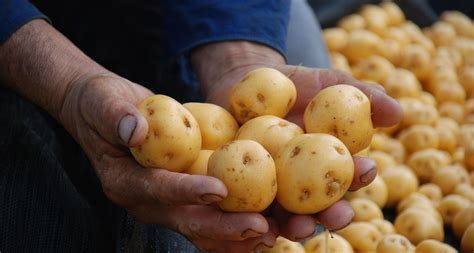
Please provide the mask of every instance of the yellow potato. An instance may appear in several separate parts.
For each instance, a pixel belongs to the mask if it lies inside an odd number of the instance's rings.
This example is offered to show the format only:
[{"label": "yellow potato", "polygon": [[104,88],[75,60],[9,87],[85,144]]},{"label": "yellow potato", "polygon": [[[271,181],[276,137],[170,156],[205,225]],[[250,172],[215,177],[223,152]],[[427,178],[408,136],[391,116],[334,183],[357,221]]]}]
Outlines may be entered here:
[{"label": "yellow potato", "polygon": [[461,210],[455,215],[453,220],[452,223],[452,228],[454,233],[458,239],[461,239],[465,231],[470,224],[474,223],[474,204],[472,203],[471,202],[470,206]]},{"label": "yellow potato", "polygon": [[428,125],[415,125],[407,128],[401,131],[398,136],[398,140],[404,145],[408,153],[413,153],[418,151],[432,148],[434,149],[438,148],[439,144],[439,138],[438,133],[435,128]]},{"label": "yellow potato", "polygon": [[425,91],[421,91],[419,98],[419,100],[423,103],[432,107],[436,107],[436,101],[434,97],[431,93]]},{"label": "yellow potato", "polygon": [[442,21],[437,21],[439,22],[434,23],[431,27],[427,29],[425,34],[433,41],[436,46],[447,46],[451,44],[454,40],[456,36],[456,32],[452,25],[446,22]]},{"label": "yellow potato", "polygon": [[411,243],[407,238],[402,235],[398,234],[390,234],[383,237],[383,238],[378,244],[375,252],[378,253],[413,253],[415,246],[411,244]]},{"label": "yellow potato", "polygon": [[[424,84],[424,88],[428,91],[432,93],[433,95],[441,89],[441,86],[445,85],[447,83],[449,84],[454,83],[458,83],[458,78],[454,66],[448,66],[444,65],[442,66],[436,67],[437,62],[440,60],[436,59],[433,62],[431,73],[428,79]],[[437,104],[439,102],[437,99],[440,99],[435,97],[436,101],[437,100]]]},{"label": "yellow potato", "polygon": [[387,15],[387,21],[388,25],[393,26],[399,25],[403,23],[405,20],[405,16],[403,12],[395,3],[391,2],[382,2],[380,5]]},{"label": "yellow potato", "polygon": [[354,166],[352,158],[348,150],[340,140],[328,134],[303,134],[292,139],[285,147],[281,149],[275,160],[277,171],[278,188],[277,199],[280,204],[286,209],[291,212],[301,214],[309,214],[316,213],[328,207],[342,197],[351,185],[354,173]]},{"label": "yellow potato", "polygon": [[388,190],[388,195],[386,205],[386,207],[393,207],[399,201],[406,196],[413,192],[417,191],[418,185],[418,180],[415,174],[407,167],[402,165],[397,166],[389,167],[380,174],[386,185]]},{"label": "yellow potato", "polygon": [[326,232],[318,234],[319,235],[313,237],[304,243],[304,247],[307,253],[352,253],[354,252],[351,246],[348,241],[339,235],[335,233],[329,234],[326,230]]},{"label": "yellow potato", "polygon": [[375,132],[384,133],[390,135],[392,135],[399,130],[400,125],[399,124],[395,124],[397,125],[394,125],[390,127],[381,127],[374,129],[377,131]]},{"label": "yellow potato", "polygon": [[[460,126],[460,130],[458,142],[460,147],[465,147],[470,143],[474,143],[474,124],[464,124]],[[466,166],[469,170],[469,165],[468,167],[466,163]]]},{"label": "yellow potato", "polygon": [[366,95],[356,88],[348,85],[341,84],[339,85],[331,86],[320,91],[311,101],[306,108],[304,114],[304,123],[306,131],[310,133],[327,133],[333,135],[341,140],[345,144],[352,154],[354,154],[368,147],[371,141],[373,133],[373,128],[371,116],[370,102]]},{"label": "yellow potato", "polygon": [[402,51],[400,57],[400,66],[411,71],[416,75],[419,80],[425,80],[429,76],[431,68],[430,62],[431,60],[430,54],[423,46],[416,44],[410,44],[405,47]]},{"label": "yellow potato", "polygon": [[418,100],[414,98],[403,97],[403,98],[398,99],[403,110],[404,115],[400,124],[402,128],[413,125],[419,125],[417,124],[428,125],[432,125],[432,126],[436,125],[439,119],[438,112],[435,107],[425,104]]},{"label": "yellow potato", "polygon": [[431,239],[426,239],[428,240],[424,240],[417,245],[415,251],[415,253],[455,253],[459,252],[456,249],[449,245],[445,243]]},{"label": "yellow potato", "polygon": [[[471,117],[474,116],[474,98],[473,98],[466,100],[464,106],[464,122],[469,124],[469,123],[473,124],[474,122],[467,122],[466,119],[471,116]],[[474,67],[473,70],[474,72]]]},{"label": "yellow potato", "polygon": [[448,102],[444,102],[439,105],[438,110],[440,117],[447,117],[452,119],[461,124],[464,119],[464,110],[463,105],[460,104],[456,102],[446,101]]},{"label": "yellow potato", "polygon": [[357,14],[352,14],[342,18],[337,24],[337,26],[342,28],[346,30],[347,31],[360,30],[365,28],[366,27],[366,23],[364,18],[361,15]]},{"label": "yellow potato", "polygon": [[458,36],[454,42],[453,43],[453,47],[460,51],[463,57],[463,65],[468,66],[473,66],[474,64],[474,39]]},{"label": "yellow potato", "polygon": [[323,30],[323,37],[326,45],[329,51],[334,51],[339,52],[344,50],[347,44],[348,40],[348,35],[347,31],[341,28],[334,27],[336,28],[328,28]]},{"label": "yellow potato", "polygon": [[464,145],[464,163],[466,167],[466,169],[470,171],[474,171],[474,142],[472,141]]},{"label": "yellow potato", "polygon": [[463,164],[464,162],[464,148],[462,147],[457,147],[455,151],[452,155],[452,159],[453,163],[458,163]]},{"label": "yellow potato", "polygon": [[[406,151],[405,148],[401,142],[396,139],[390,137],[384,136],[382,138],[383,142],[381,143],[377,143],[371,142],[370,148],[373,150],[379,150],[384,152],[390,155],[394,158],[397,163],[401,163],[404,162],[405,158]],[[373,138],[373,140],[377,137],[376,133]]]},{"label": "yellow potato", "polygon": [[193,175],[207,175],[207,170],[208,162],[209,158],[214,151],[212,150],[201,150],[197,159],[191,166],[184,171],[186,173]]},{"label": "yellow potato", "polygon": [[419,97],[421,92],[421,86],[416,77],[413,73],[405,69],[397,68],[392,74],[388,76],[386,80],[382,83],[388,95],[389,95],[395,98],[406,97]]},{"label": "yellow potato", "polygon": [[470,253],[474,252],[474,223],[471,223],[465,231],[462,237],[461,242],[461,252],[464,253]]},{"label": "yellow potato", "polygon": [[431,182],[439,186],[444,196],[453,193],[456,186],[462,183],[469,183],[469,176],[466,170],[462,166],[458,165],[448,165],[450,166],[443,167],[434,173],[431,179]]},{"label": "yellow potato", "polygon": [[442,199],[443,195],[443,194],[440,187],[437,185],[433,183],[427,183],[422,185],[421,185],[418,190],[418,192],[426,196],[433,204],[437,204]]},{"label": "yellow potato", "polygon": [[371,55],[364,59],[359,60],[352,68],[353,75],[358,79],[369,79],[374,81],[378,83],[383,83],[388,77],[394,73],[395,69],[393,65],[386,59],[380,56],[376,55]]},{"label": "yellow potato", "polygon": [[304,248],[302,244],[298,242],[294,242],[285,238],[281,236],[277,237],[276,241],[272,249],[260,251],[263,253],[306,253]]},{"label": "yellow potato", "polygon": [[140,111],[148,121],[148,132],[145,141],[139,146],[135,148],[130,148],[132,154],[137,162],[143,166],[164,169],[176,172],[180,172],[186,169],[192,165],[198,157],[201,149],[201,135],[198,123],[190,112],[178,102],[170,97],[162,95],[155,95],[147,98],[137,106]]},{"label": "yellow potato", "polygon": [[441,117],[438,122],[438,127],[446,127],[450,129],[456,138],[457,139],[456,142],[459,143],[460,129],[459,125],[454,119],[447,117]]},{"label": "yellow potato", "polygon": [[353,221],[369,221],[375,219],[383,219],[384,217],[382,211],[378,205],[372,201],[368,199],[364,198],[354,198],[349,201],[349,202],[351,206],[354,211],[354,214]]},{"label": "yellow potato", "polygon": [[450,61],[451,65],[450,67],[454,69],[461,67],[461,66],[463,62],[463,57],[459,51],[459,50],[453,47],[446,47],[442,46],[444,47],[438,47],[436,50],[436,58]]},{"label": "yellow potato", "polygon": [[456,214],[470,205],[470,201],[467,199],[458,195],[451,194],[446,196],[440,201],[438,206],[437,208],[440,214],[442,215],[444,224],[447,225],[451,225],[452,222]]},{"label": "yellow potato", "polygon": [[234,86],[230,92],[229,99],[231,112],[240,124],[242,124],[255,117],[265,115],[274,115],[283,119],[296,101],[296,89],[293,83],[287,76],[275,69],[269,68],[259,68],[250,72],[238,83]]},{"label": "yellow potato", "polygon": [[363,59],[371,55],[381,55],[383,50],[383,40],[377,35],[369,31],[365,30],[353,30],[349,34],[348,42],[344,51],[344,53],[349,61],[353,63],[357,62],[357,60]]},{"label": "yellow potato", "polygon": [[452,154],[456,151],[457,143],[457,138],[451,129],[446,126],[439,125],[435,128],[438,134],[439,142],[439,149],[447,152],[451,154]]},{"label": "yellow potato", "polygon": [[202,149],[214,150],[228,142],[232,141],[239,127],[237,122],[229,112],[223,108],[217,105],[206,103],[186,103],[182,105],[190,111],[196,120],[198,122],[202,137]]},{"label": "yellow potato", "polygon": [[297,125],[289,121],[270,115],[264,115],[252,119],[248,121],[243,125],[240,128],[235,136],[236,140],[244,139],[253,140],[259,143],[271,154],[274,159],[277,155],[278,151],[292,139],[304,133],[302,129]]},{"label": "yellow potato", "polygon": [[396,218],[394,224],[396,231],[409,239],[411,243],[416,244],[424,240],[429,239],[433,239],[441,241],[444,240],[444,232],[442,224],[437,221],[435,217],[431,216],[428,212],[422,209],[409,208],[400,213]]},{"label": "yellow potato", "polygon": [[371,158],[376,164],[377,168],[379,172],[383,171],[386,167],[397,165],[397,163],[393,157],[393,156],[390,155],[382,151],[376,150],[369,152],[369,158]]},{"label": "yellow potato", "polygon": [[384,31],[388,25],[388,17],[387,12],[386,12],[380,7],[375,5],[369,4],[363,6],[362,7],[359,13],[365,19],[367,28],[368,30],[378,34],[383,34]]},{"label": "yellow potato", "polygon": [[463,104],[466,97],[466,93],[463,87],[463,86],[458,83],[451,83],[447,82],[445,83],[440,83],[437,88],[434,92],[434,96],[438,104],[449,101]]},{"label": "yellow potato", "polygon": [[397,212],[400,213],[405,210],[412,207],[429,208],[434,209],[434,206],[430,199],[424,195],[418,192],[412,192],[407,196],[402,199],[401,200],[398,204],[397,207]]},{"label": "yellow potato", "polygon": [[336,52],[331,52],[330,55],[330,57],[332,65],[333,68],[336,69],[343,71],[351,75],[352,75],[352,71],[347,59],[343,54]]},{"label": "yellow potato", "polygon": [[459,81],[465,89],[467,97],[470,98],[474,98],[474,66],[464,66],[460,69],[459,74]]},{"label": "yellow potato", "polygon": [[383,39],[383,47],[382,56],[392,63],[392,64],[397,65],[399,64],[401,51],[403,49],[401,44],[397,41],[393,39]]},{"label": "yellow potato", "polygon": [[364,149],[353,155],[356,155],[354,156],[368,157],[369,155],[369,151],[370,147],[368,147]]},{"label": "yellow potato", "polygon": [[456,186],[453,192],[452,192],[453,194],[461,196],[471,201],[472,202],[474,202],[474,188],[470,183],[470,178],[467,179],[469,180],[465,183],[462,183]]},{"label": "yellow potato", "polygon": [[250,140],[237,140],[222,146],[211,155],[208,162],[208,175],[218,178],[226,185],[228,192],[227,197],[219,203],[220,208],[225,211],[238,212],[260,212],[267,208],[273,201],[277,191],[275,163],[270,155],[261,145],[254,141]]},{"label": "yellow potato", "polygon": [[446,22],[453,26],[457,34],[460,35],[468,37],[474,38],[474,26],[470,18],[461,12],[457,11],[446,11],[441,14],[441,19]]},{"label": "yellow potato", "polygon": [[386,39],[390,39],[394,40],[398,42],[401,48],[402,48],[411,43],[410,38],[406,32],[402,29],[398,27],[394,26],[393,27],[389,27],[387,28],[382,36]]},{"label": "yellow potato", "polygon": [[421,150],[414,153],[408,158],[407,164],[413,171],[417,176],[421,183],[430,182],[432,176],[440,169],[450,164],[451,160],[450,155],[446,152],[434,149],[424,149],[426,150]]},{"label": "yellow potato", "polygon": [[380,240],[382,240],[383,236],[374,225],[368,222],[352,222],[346,227],[335,232],[340,235],[346,239],[352,246],[355,252],[374,252]]},{"label": "yellow potato", "polygon": [[378,174],[373,181],[368,185],[359,189],[359,190],[352,192],[346,192],[345,197],[349,200],[357,198],[363,198],[368,199],[372,201],[377,204],[380,208],[384,207],[386,203],[388,195],[388,190],[386,185],[382,178]]},{"label": "yellow potato", "polygon": [[383,219],[376,219],[368,221],[375,226],[379,231],[383,235],[395,234],[395,229],[393,225],[390,221]]}]

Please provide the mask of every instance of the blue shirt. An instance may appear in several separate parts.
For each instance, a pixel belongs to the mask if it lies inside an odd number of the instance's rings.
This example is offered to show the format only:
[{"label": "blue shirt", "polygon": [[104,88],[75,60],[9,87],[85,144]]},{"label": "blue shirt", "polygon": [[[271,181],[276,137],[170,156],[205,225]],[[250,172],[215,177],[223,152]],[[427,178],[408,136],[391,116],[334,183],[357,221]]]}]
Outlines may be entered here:
[{"label": "blue shirt", "polygon": [[[164,46],[168,56],[175,59],[185,55],[190,49],[204,43],[228,40],[247,40],[261,43],[272,47],[284,55],[286,51],[285,39],[289,14],[290,0],[255,0],[251,1],[229,0],[184,0],[180,1],[165,0],[158,2],[164,18],[156,22],[162,22],[166,40]],[[17,29],[33,19],[42,18],[47,18],[27,0],[0,0],[0,45],[4,43]]]}]

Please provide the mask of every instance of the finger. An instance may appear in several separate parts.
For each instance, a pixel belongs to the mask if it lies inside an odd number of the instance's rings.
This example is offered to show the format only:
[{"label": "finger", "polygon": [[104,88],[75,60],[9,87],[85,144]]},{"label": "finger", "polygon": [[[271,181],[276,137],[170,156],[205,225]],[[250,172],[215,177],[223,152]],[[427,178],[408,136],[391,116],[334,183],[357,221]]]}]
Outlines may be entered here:
[{"label": "finger", "polygon": [[276,221],[278,222],[280,231],[280,235],[291,240],[296,241],[300,241],[312,235],[316,227],[316,222],[314,217],[310,215],[299,215],[291,214],[278,204],[275,204],[272,211]]},{"label": "finger", "polygon": [[340,200],[326,209],[316,214],[315,216],[321,225],[322,225],[331,231],[338,230],[348,225],[352,220],[354,216],[354,212],[350,205],[348,201],[344,200]]},{"label": "finger", "polygon": [[352,183],[349,189],[349,191],[355,191],[371,183],[375,178],[377,174],[377,170],[375,162],[371,159],[370,158],[353,156],[354,166],[354,175]]},{"label": "finger", "polygon": [[184,207],[177,207],[172,209],[167,213],[171,213],[171,217],[164,222],[186,235],[197,235],[200,237],[216,240],[223,240],[242,241],[249,238],[254,238],[263,236],[269,231],[270,226],[266,218],[257,213],[227,213],[222,211],[218,208],[210,206],[188,206]]}]

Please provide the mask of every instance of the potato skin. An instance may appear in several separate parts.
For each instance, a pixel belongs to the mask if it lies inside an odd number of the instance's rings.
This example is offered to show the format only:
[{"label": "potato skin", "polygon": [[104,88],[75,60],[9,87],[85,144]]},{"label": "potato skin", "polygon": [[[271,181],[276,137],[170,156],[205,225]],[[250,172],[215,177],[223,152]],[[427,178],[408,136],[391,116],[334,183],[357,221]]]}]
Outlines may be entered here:
[{"label": "potato skin", "polygon": [[464,253],[470,253],[474,251],[474,223],[471,223],[467,228],[464,233],[461,240],[461,252]]},{"label": "potato skin", "polygon": [[388,191],[387,186],[383,179],[378,174],[373,181],[368,185],[356,191],[352,192],[346,192],[345,197],[349,200],[356,198],[364,198],[369,199],[375,203],[381,208],[385,206],[388,196]]},{"label": "potato skin", "polygon": [[375,252],[378,243],[382,240],[383,236],[379,230],[372,224],[368,222],[352,222],[346,227],[340,230],[335,231],[340,235],[346,239],[352,246],[355,252]]},{"label": "potato skin", "polygon": [[442,242],[431,239],[426,239],[428,240],[424,240],[417,245],[415,251],[415,253],[457,253],[458,251],[449,245]]},{"label": "potato skin", "polygon": [[207,175],[207,166],[209,158],[214,151],[212,150],[201,150],[198,157],[194,163],[188,168],[183,172],[193,175]]},{"label": "potato skin", "polygon": [[305,249],[304,249],[303,245],[298,242],[294,242],[283,237],[279,236],[277,238],[273,248],[268,250],[263,250],[262,253],[305,253]]},{"label": "potato skin", "polygon": [[228,192],[227,197],[219,203],[219,207],[224,211],[239,212],[261,212],[271,204],[275,197],[277,190],[275,164],[269,153],[257,142],[250,140],[237,140],[222,146],[211,155],[208,162],[208,175],[218,178],[226,185]]},{"label": "potato skin", "polygon": [[239,127],[237,122],[229,112],[220,106],[208,103],[186,103],[182,105],[190,111],[198,123],[199,125],[202,137],[202,149],[213,150],[233,140],[236,133]]},{"label": "potato skin", "polygon": [[293,106],[296,100],[296,88],[291,80],[282,73],[275,69],[269,68],[259,68],[250,72],[238,83],[234,86],[230,92],[229,98],[230,110],[233,115],[240,124],[242,124],[255,117],[265,115],[274,115],[283,119]]},{"label": "potato skin", "polygon": [[378,243],[376,250],[376,253],[411,253],[414,251],[415,247],[407,238],[402,235],[396,234],[391,234],[384,236],[382,240]]},{"label": "potato skin", "polygon": [[194,118],[191,113],[178,102],[172,98],[164,95],[154,95],[143,100],[138,106],[139,111],[144,115],[148,122],[149,128],[145,141],[139,146],[135,148],[130,148],[132,154],[137,161],[144,167],[160,168],[176,172],[181,172],[193,164],[197,158],[201,149],[201,135],[198,123]]},{"label": "potato skin", "polygon": [[352,86],[343,84],[339,84],[321,90],[311,101],[306,108],[304,114],[304,122],[305,128],[308,133],[327,133],[335,136],[343,142],[353,155],[354,154],[368,147],[371,141],[373,133],[373,127],[371,117],[371,111],[370,102],[366,95],[356,88]]},{"label": "potato skin", "polygon": [[422,209],[414,208],[409,208],[400,213],[396,218],[394,224],[397,232],[403,235],[409,239],[413,244],[417,244],[422,241],[428,239],[433,239],[441,241],[444,240],[444,234],[443,225],[436,220],[436,218],[426,211]]},{"label": "potato skin", "polygon": [[354,164],[351,156],[348,150],[341,141],[333,136],[326,134],[303,134],[292,139],[285,147],[281,149],[275,160],[277,171],[278,188],[277,199],[280,204],[286,209],[291,212],[299,214],[311,214],[316,213],[328,207],[341,198],[348,189],[353,180],[354,170]]},{"label": "potato skin", "polygon": [[354,252],[351,246],[348,241],[341,236],[335,233],[328,234],[328,232],[326,231],[315,236],[305,242],[304,247],[307,253],[352,253]]}]

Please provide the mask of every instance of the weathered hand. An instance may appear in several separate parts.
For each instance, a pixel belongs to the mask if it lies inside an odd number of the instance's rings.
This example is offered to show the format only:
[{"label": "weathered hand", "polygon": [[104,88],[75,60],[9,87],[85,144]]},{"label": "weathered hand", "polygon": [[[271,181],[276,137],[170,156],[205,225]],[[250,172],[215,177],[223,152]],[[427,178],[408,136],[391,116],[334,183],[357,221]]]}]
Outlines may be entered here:
[{"label": "weathered hand", "polygon": [[[314,96],[322,89],[329,86],[339,84],[347,84],[355,86],[365,93],[371,101],[372,121],[376,127],[385,127],[397,124],[401,120],[402,112],[398,103],[386,94],[381,86],[366,84],[356,80],[340,71],[329,69],[317,69],[286,65],[281,55],[272,49],[258,44],[246,42],[224,42],[222,43],[209,44],[195,50],[193,56],[193,63],[196,69],[208,101],[228,108],[228,94],[233,85],[243,78],[246,73],[256,68],[265,66],[277,69],[289,77],[295,84],[297,91],[297,99],[294,106],[287,116],[288,119],[302,126],[305,107]],[[280,234],[292,240],[300,240],[312,234],[317,222],[332,230],[341,228],[349,223],[353,216],[353,212],[347,201],[340,200],[328,208],[314,215],[293,215],[287,212],[277,204],[273,205],[272,216],[278,220]],[[376,169],[375,164],[371,159],[354,156],[355,174],[350,190],[356,190],[370,183],[376,177]]]},{"label": "weathered hand", "polygon": [[219,252],[248,252],[258,248],[271,247],[278,233],[276,223],[271,219],[256,213],[226,213],[211,204],[224,198],[227,194],[226,186],[216,178],[204,176],[195,176],[158,169],[144,168],[137,164],[128,151],[128,146],[137,146],[144,140],[148,130],[146,119],[140,114],[136,107],[139,102],[153,93],[139,85],[112,74],[106,74],[81,79],[71,84],[66,94],[59,119],[84,149],[101,181],[103,189],[108,198],[117,204],[126,208],[138,221],[146,223],[158,223],[168,227],[184,235],[201,249]]}]

